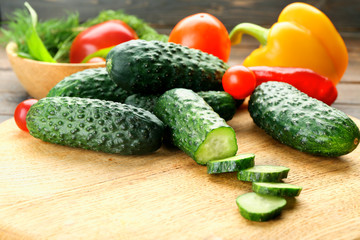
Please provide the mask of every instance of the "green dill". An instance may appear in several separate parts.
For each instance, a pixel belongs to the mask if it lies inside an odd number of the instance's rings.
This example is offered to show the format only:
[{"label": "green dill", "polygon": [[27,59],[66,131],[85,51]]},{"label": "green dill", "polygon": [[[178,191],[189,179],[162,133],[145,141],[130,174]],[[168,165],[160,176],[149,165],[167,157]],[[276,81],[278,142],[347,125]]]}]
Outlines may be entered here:
[{"label": "green dill", "polygon": [[[59,51],[64,43],[69,42],[71,43],[79,31],[74,31],[79,25],[79,17],[77,13],[68,13],[66,17],[62,19],[50,19],[46,21],[39,21],[36,26],[36,31],[51,55],[52,56],[58,56],[53,58],[59,62],[67,62],[70,47],[60,54]],[[29,49],[26,43],[26,34],[29,30],[31,25],[31,20],[29,12],[25,9],[16,9],[13,13],[7,16],[7,21],[2,23],[7,27],[1,28],[2,36],[0,39],[0,43],[4,45],[11,41],[15,42],[18,47],[18,55],[25,56],[29,54]]]},{"label": "green dill", "polygon": [[82,25],[83,27],[87,27],[106,21],[114,19],[117,19],[122,21],[129,25],[132,29],[134,29],[140,39],[147,40],[156,40],[165,42],[169,40],[167,35],[160,34],[143,20],[133,15],[125,14],[123,10],[104,10],[100,12],[98,16],[83,23]]},{"label": "green dill", "polygon": [[[93,25],[112,19],[118,19],[123,21],[135,30],[140,39],[149,40],[157,40],[166,42],[168,40],[168,36],[159,33],[144,21],[133,15],[125,14],[123,10],[103,10],[94,18],[88,20],[83,23],[79,23],[79,14],[76,12],[66,12],[63,18],[51,19],[43,21],[38,21],[36,27],[36,31],[40,38],[51,55],[57,62],[69,62],[69,54],[72,42],[79,32]],[[16,43],[18,47],[18,54],[19,56],[31,58],[30,56],[29,49],[26,43],[26,34],[29,30],[31,25],[31,18],[29,12],[25,9],[17,9],[13,12],[6,15],[7,21],[2,22],[2,26],[0,30],[2,34],[0,37],[0,44],[5,46],[8,42],[12,41]]]}]

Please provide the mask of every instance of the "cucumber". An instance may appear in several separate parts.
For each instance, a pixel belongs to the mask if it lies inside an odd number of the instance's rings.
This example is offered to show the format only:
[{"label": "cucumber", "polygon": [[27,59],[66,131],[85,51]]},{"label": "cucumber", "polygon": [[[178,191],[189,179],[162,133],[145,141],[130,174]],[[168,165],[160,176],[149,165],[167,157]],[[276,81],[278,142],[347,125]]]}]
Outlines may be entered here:
[{"label": "cucumber", "polygon": [[196,93],[203,98],[213,109],[216,113],[217,113],[226,121],[228,121],[232,119],[236,112],[237,106],[238,103],[239,105],[239,100],[236,101],[230,94],[224,91],[201,91]]},{"label": "cucumber", "polygon": [[261,222],[270,220],[281,214],[280,213],[285,206],[287,202],[284,198],[276,196],[258,194],[254,192],[250,192],[239,196],[236,200],[239,210],[242,216],[248,220]]},{"label": "cucumber", "polygon": [[254,165],[254,161],[255,155],[253,154],[242,154],[223,159],[217,160],[212,160],[208,162],[207,163],[207,173],[209,174],[220,173],[231,172],[235,172],[255,166]]},{"label": "cucumber", "polygon": [[169,128],[170,133],[173,144],[182,150],[192,158],[200,165],[206,165],[207,161],[230,157],[235,155],[238,150],[236,137],[234,129],[229,126],[200,96],[193,91],[188,89],[177,88],[165,92],[158,100],[155,106],[154,111],[155,115]]},{"label": "cucumber", "polygon": [[349,153],[355,149],[359,143],[360,135],[359,129],[353,121],[344,113],[316,99],[312,98],[286,83],[278,82],[266,82],[258,86],[250,97],[248,108],[254,123],[275,139],[282,143],[301,151],[315,155],[334,157],[343,155]]},{"label": "cucumber", "polygon": [[238,179],[243,181],[260,182],[278,182],[282,180],[283,178],[287,178],[288,173],[290,169],[286,167],[281,166],[261,165],[256,165],[256,166],[246,169],[242,170],[238,172]]},{"label": "cucumber", "polygon": [[30,108],[26,118],[27,126],[31,135],[44,141],[68,146],[124,155],[144,154],[156,151],[161,146],[164,129],[163,123],[153,114],[143,109],[119,103],[95,99],[68,97],[48,97],[41,99]]},{"label": "cucumber", "polygon": [[277,196],[285,196],[292,197],[299,196],[300,193],[302,189],[302,187],[291,184],[285,183],[280,183],[260,182],[253,182],[252,187],[253,191],[260,194],[270,195]]},{"label": "cucumber", "polygon": [[142,108],[148,111],[153,112],[154,112],[155,105],[158,99],[161,95],[162,94],[141,94],[137,93],[131,95],[126,98],[124,103],[127,104],[137,107]]},{"label": "cucumber", "polygon": [[[226,121],[231,120],[236,112],[236,102],[231,95],[226,92],[222,91],[201,91],[196,93],[203,98],[213,109],[217,113]],[[126,98],[125,103],[148,110],[153,113],[155,105],[157,101],[161,94],[132,94]]]},{"label": "cucumber", "polygon": [[51,89],[47,95],[47,97],[76,97],[98,99],[113,101],[123,103],[125,100],[131,93],[117,86],[110,78],[105,68],[95,68],[91,69],[88,69],[78,72],[66,77]]},{"label": "cucumber", "polygon": [[136,93],[145,93],[149,94],[156,93],[163,93],[167,90],[175,88],[184,88],[191,89],[195,91],[222,90],[222,77],[224,73],[229,66],[219,58],[196,49],[192,49],[175,43],[166,43],[157,41],[131,40],[115,46],[108,54],[106,60],[106,67],[111,79],[119,86],[126,90]]}]

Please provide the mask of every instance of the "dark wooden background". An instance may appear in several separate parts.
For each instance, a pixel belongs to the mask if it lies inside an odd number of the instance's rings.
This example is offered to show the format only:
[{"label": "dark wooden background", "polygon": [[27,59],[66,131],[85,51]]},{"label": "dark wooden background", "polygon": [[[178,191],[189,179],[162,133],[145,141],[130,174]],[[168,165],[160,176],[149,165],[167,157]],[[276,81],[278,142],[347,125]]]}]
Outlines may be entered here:
[{"label": "dark wooden background", "polygon": [[[229,30],[237,24],[241,22],[251,22],[265,26],[269,26],[276,21],[278,15],[283,8],[292,1],[276,0],[27,0],[37,12],[40,19],[44,19],[62,17],[66,11],[78,11],[82,20],[96,16],[100,10],[107,9],[124,9],[126,13],[134,14],[149,22],[158,28],[171,28],[181,19],[188,15],[203,12],[211,13],[220,19]],[[356,31],[360,29],[360,0],[309,0],[301,1],[313,5],[323,11],[334,23],[337,28],[341,31]],[[2,20],[6,20],[6,15],[17,8],[23,8],[24,0],[1,0],[0,4]]]},{"label": "dark wooden background", "polygon": [[[40,20],[63,17],[66,11],[78,11],[81,20],[96,16],[101,9],[123,9],[126,13],[135,15],[147,21],[161,33],[169,34],[171,30],[179,20],[189,15],[201,12],[211,13],[222,21],[229,31],[237,24],[243,22],[252,22],[267,27],[271,26],[277,20],[277,16],[286,5],[295,1],[273,0],[165,0],[27,0],[37,12]],[[337,88],[339,93],[338,97],[333,106],[350,115],[360,118],[360,0],[310,0],[304,1],[322,10],[332,21],[343,37],[349,52],[349,64],[346,72]],[[3,45],[0,49],[0,123],[12,117],[15,107],[23,100],[30,97],[19,83],[7,59]],[[243,43],[232,48],[229,62],[231,65],[240,63],[253,50],[258,47],[257,41],[245,35]],[[0,8],[1,20],[6,22],[6,16],[17,8],[24,8],[24,0],[0,0]]]}]

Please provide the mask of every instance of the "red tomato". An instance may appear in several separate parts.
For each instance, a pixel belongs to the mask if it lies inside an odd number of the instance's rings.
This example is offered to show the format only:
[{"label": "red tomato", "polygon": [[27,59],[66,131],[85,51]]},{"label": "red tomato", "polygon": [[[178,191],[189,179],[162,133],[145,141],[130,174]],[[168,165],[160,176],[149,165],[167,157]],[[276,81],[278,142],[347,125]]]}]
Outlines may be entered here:
[{"label": "red tomato", "polygon": [[90,59],[86,62],[89,63],[100,63],[104,62],[105,64],[106,60],[107,59],[100,57],[94,57]]},{"label": "red tomato", "polygon": [[248,68],[241,65],[237,65],[231,67],[227,70],[223,76],[222,81],[222,83],[224,90],[234,97],[236,99],[244,99],[250,95],[254,90],[256,86],[256,78],[254,73],[249,69]]},{"label": "red tomato", "polygon": [[187,17],[183,19],[174,27],[169,36],[169,42],[173,42],[179,44],[192,48],[198,49],[210,54],[216,56],[226,62],[229,57],[231,48],[231,44],[227,30],[223,24],[215,17],[209,14],[205,13],[199,13]]},{"label": "red tomato", "polygon": [[83,31],[77,35],[72,44],[70,51],[70,63],[79,63],[87,56],[101,49],[117,45],[124,42],[135,39],[138,39],[136,32],[125,23],[120,20],[111,20],[95,25]]},{"label": "red tomato", "polygon": [[26,116],[31,106],[37,102],[39,101],[36,99],[28,99],[26,100],[25,100],[19,104],[18,105],[15,110],[14,114],[14,118],[17,125],[21,130],[29,132],[28,131],[26,124]]}]

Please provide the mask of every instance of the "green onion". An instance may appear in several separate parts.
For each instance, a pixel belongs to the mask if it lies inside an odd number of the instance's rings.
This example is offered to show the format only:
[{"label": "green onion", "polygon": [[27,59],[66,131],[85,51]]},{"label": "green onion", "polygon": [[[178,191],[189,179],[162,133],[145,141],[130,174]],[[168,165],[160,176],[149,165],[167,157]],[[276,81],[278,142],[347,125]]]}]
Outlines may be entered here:
[{"label": "green onion", "polygon": [[35,59],[40,61],[49,62],[56,62],[52,57],[48,51],[44,44],[40,38],[36,30],[36,25],[38,21],[38,17],[36,12],[35,11],[30,5],[28,2],[23,3],[30,13],[32,26],[29,31],[26,35],[26,42],[28,46],[30,55]]}]

